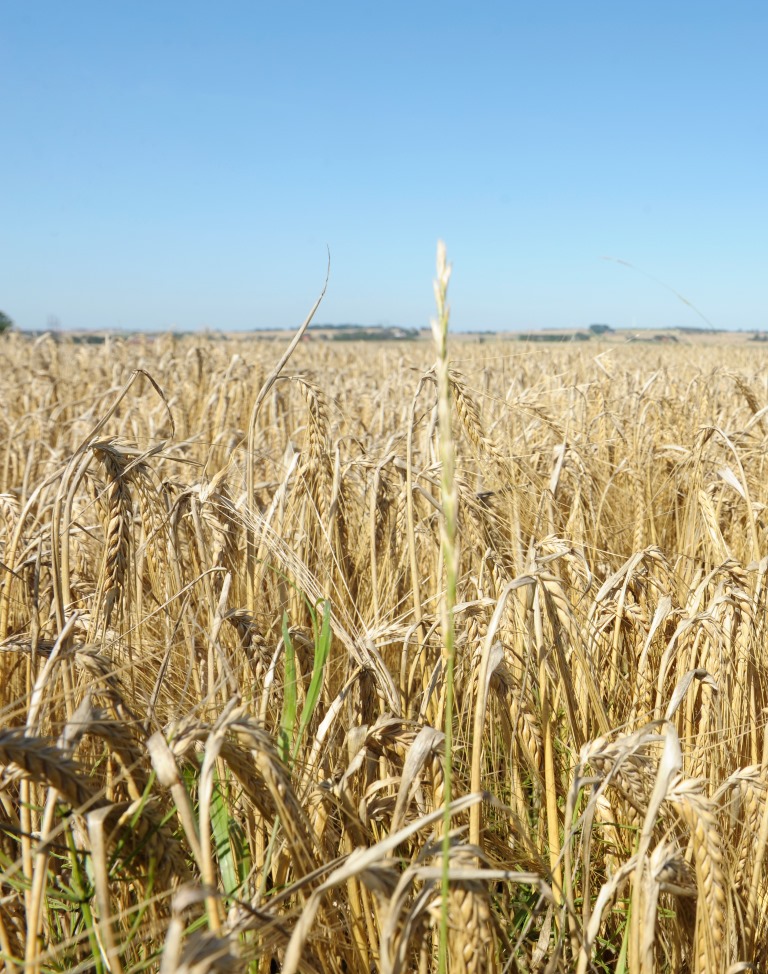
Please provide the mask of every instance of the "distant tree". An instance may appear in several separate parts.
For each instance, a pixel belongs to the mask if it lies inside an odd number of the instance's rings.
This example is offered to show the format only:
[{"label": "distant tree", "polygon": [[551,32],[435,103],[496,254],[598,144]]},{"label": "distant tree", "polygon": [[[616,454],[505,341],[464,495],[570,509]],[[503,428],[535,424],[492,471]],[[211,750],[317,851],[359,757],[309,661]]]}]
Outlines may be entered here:
[{"label": "distant tree", "polygon": [[590,325],[589,328],[590,332],[595,335],[600,335],[613,332],[613,328],[607,324],[596,323]]},{"label": "distant tree", "polygon": [[13,328],[14,324],[12,318],[8,315],[1,311],[0,312],[0,333],[3,333]]}]

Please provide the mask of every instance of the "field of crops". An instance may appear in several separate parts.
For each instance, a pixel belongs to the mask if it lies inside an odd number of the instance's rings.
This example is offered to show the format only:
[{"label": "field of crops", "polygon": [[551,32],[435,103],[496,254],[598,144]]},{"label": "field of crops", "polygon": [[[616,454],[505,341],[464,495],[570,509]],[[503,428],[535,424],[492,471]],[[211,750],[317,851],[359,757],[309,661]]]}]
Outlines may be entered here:
[{"label": "field of crops", "polygon": [[301,342],[276,378],[285,340],[140,338],[89,345],[9,334],[0,344],[0,949],[7,971],[216,972],[432,973],[442,964],[452,972],[712,972],[768,970],[768,777],[766,615],[768,572],[768,378],[762,346],[523,345],[507,341],[449,341],[445,389],[431,342]]}]

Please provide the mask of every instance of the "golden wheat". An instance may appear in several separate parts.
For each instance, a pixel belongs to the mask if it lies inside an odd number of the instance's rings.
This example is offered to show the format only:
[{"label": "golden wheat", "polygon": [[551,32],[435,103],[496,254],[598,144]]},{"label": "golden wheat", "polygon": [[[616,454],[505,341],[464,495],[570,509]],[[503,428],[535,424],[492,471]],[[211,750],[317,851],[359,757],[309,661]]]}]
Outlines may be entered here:
[{"label": "golden wheat", "polygon": [[447,584],[434,354],[427,342],[346,344],[308,334],[310,342],[238,337],[109,339],[109,347],[6,334],[0,394],[4,446],[0,479],[0,954],[8,971],[79,970],[308,970],[342,974],[437,972],[446,758],[450,763],[447,955],[450,970],[694,972],[768,968],[768,802],[768,667],[765,656],[768,561],[766,383],[757,351],[745,346],[611,346],[596,359],[591,345],[528,348],[509,340],[452,342],[449,350],[450,432],[455,453],[455,691],[450,751],[445,754],[446,662],[440,621]]}]

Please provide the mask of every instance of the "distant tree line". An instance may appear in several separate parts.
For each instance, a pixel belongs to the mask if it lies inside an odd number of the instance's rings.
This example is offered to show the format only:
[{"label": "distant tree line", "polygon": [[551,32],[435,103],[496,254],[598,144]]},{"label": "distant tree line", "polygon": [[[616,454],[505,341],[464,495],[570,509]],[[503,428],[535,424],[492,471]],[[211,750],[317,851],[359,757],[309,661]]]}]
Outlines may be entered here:
[{"label": "distant tree line", "polygon": [[545,332],[543,333],[524,333],[517,336],[519,341],[528,342],[546,342],[550,343],[557,342],[571,342],[590,341],[591,335],[585,332],[565,333],[553,333]]}]

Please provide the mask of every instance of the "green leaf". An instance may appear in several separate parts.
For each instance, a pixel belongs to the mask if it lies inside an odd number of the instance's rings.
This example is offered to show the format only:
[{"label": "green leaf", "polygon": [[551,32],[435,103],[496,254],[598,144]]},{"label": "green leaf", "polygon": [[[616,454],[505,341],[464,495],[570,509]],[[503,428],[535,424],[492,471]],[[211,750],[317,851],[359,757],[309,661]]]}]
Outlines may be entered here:
[{"label": "green leaf", "polygon": [[211,800],[211,811],[210,816],[215,845],[216,856],[219,864],[223,887],[226,894],[231,895],[237,891],[240,885],[238,866],[235,857],[231,840],[231,831],[234,824],[231,820],[221,781],[215,772],[213,790]]},{"label": "green leaf", "polygon": [[330,601],[326,600],[323,607],[323,615],[322,626],[319,632],[315,623],[315,642],[312,677],[300,718],[299,729],[293,755],[295,759],[304,734],[316,708],[322,689],[325,665],[329,656],[332,637]]},{"label": "green leaf", "polygon": [[285,661],[284,667],[285,675],[284,697],[279,739],[281,756],[285,763],[289,762],[291,742],[293,738],[296,721],[297,699],[295,652],[289,631],[287,613],[283,613],[282,632],[284,645]]}]

